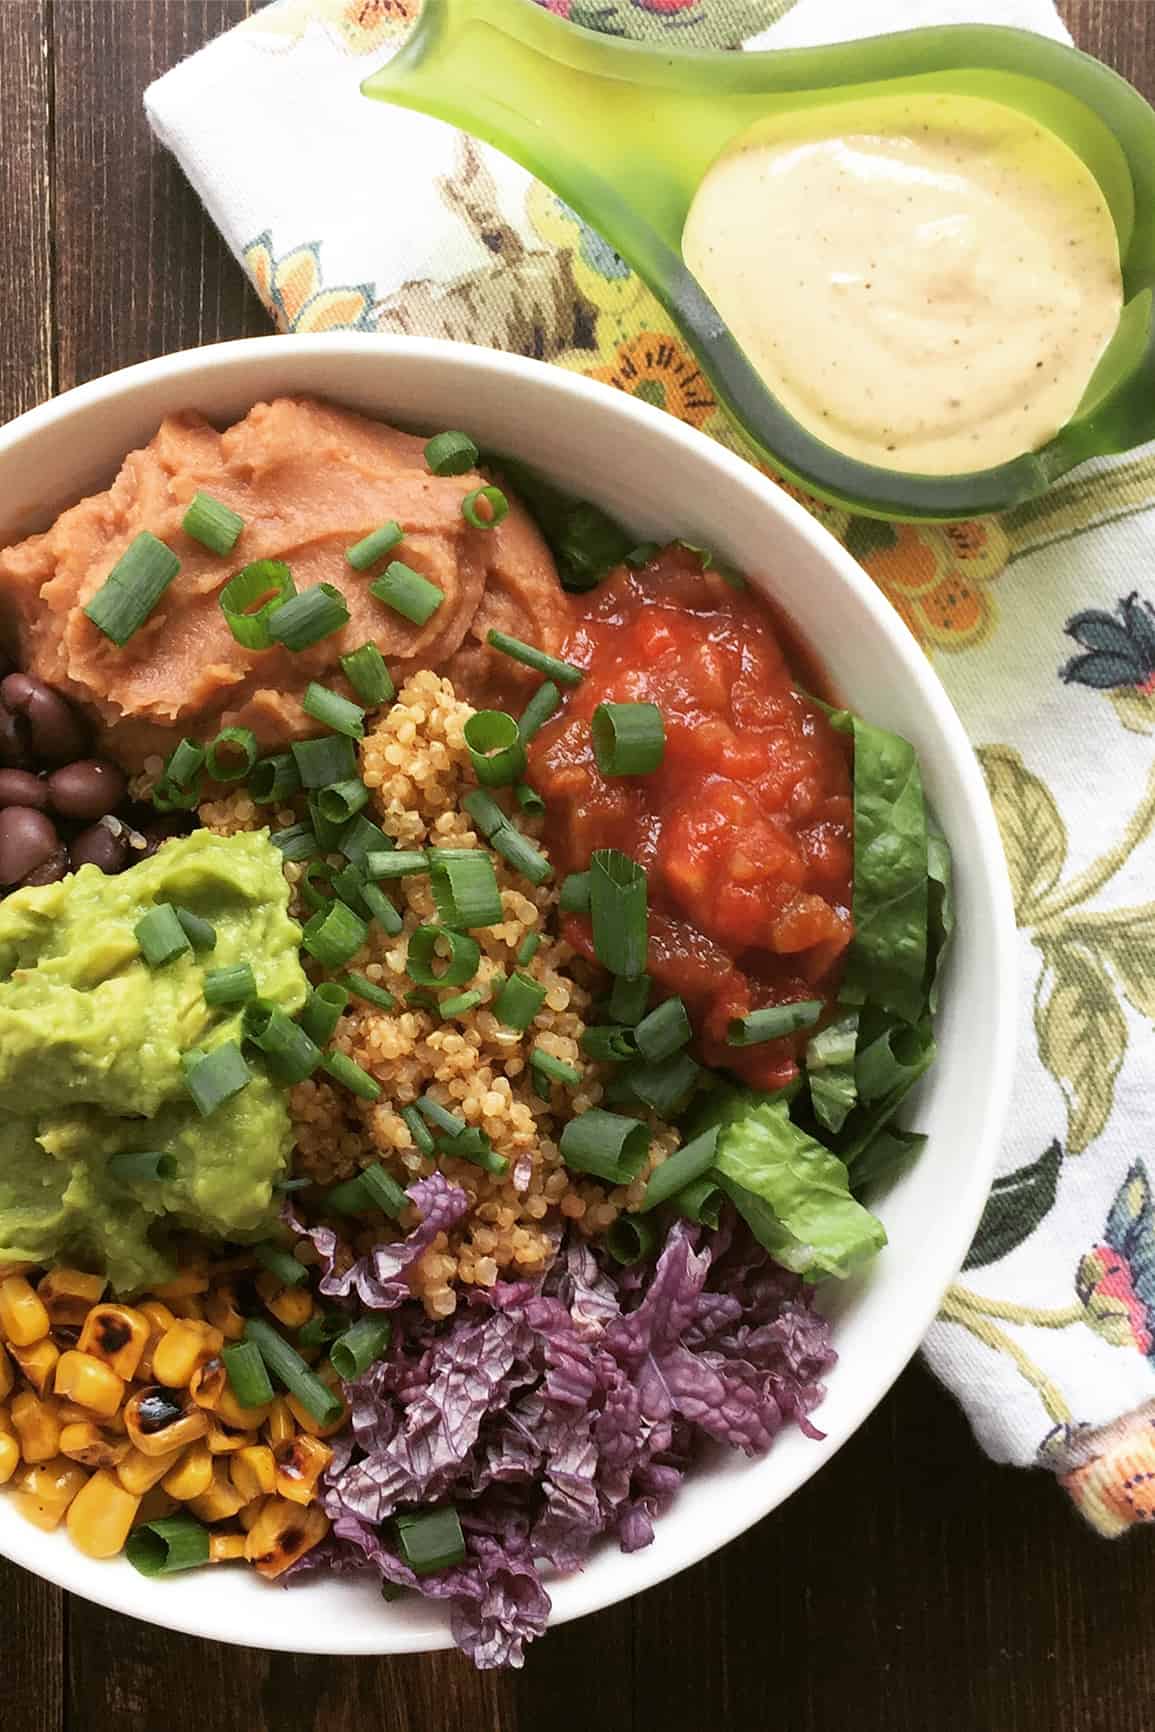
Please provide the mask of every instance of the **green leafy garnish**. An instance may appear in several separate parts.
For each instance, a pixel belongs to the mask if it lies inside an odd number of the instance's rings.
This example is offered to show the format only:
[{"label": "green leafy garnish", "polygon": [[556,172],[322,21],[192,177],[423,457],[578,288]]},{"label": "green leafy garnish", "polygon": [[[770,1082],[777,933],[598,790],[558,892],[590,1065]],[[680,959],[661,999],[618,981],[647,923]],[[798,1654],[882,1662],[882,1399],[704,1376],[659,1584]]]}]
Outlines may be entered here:
[{"label": "green leafy garnish", "polygon": [[858,1099],[855,1066],[859,1021],[858,1011],[850,1011],[814,1035],[808,1043],[805,1066],[812,1108],[816,1119],[831,1132],[839,1132]]}]

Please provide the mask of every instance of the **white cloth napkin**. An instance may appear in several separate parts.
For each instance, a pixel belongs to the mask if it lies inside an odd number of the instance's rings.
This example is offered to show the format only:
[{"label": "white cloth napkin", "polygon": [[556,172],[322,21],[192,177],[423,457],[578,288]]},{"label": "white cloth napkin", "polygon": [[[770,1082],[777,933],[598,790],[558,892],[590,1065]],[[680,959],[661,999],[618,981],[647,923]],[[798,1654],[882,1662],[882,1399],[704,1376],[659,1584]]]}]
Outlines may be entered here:
[{"label": "white cloth napkin", "polygon": [[[1101,1531],[1116,1532],[1145,1515],[1141,1475],[1155,1469],[1155,1228],[1149,1173],[1155,1123],[1155,768],[1155,452],[1149,449],[1079,471],[1041,502],[999,519],[945,527],[878,525],[817,505],[927,646],[981,754],[1003,829],[1019,912],[1023,1002],[1019,1084],[998,1182],[970,1259],[926,1345],[929,1363],[965,1405],[982,1445],[999,1460],[1052,1466]],[[732,437],[722,412],[684,386],[692,367],[657,304],[602,241],[512,162],[435,121],[360,98],[360,82],[394,52],[417,0],[278,0],[153,84],[145,99],[153,128],[175,154],[278,323],[285,329],[411,330],[518,348],[656,399],[722,439]],[[789,47],[951,21],[1010,24],[1067,39],[1050,0],[797,0],[627,0],[579,11],[577,0],[551,0],[551,9],[631,35],[699,45]]]}]

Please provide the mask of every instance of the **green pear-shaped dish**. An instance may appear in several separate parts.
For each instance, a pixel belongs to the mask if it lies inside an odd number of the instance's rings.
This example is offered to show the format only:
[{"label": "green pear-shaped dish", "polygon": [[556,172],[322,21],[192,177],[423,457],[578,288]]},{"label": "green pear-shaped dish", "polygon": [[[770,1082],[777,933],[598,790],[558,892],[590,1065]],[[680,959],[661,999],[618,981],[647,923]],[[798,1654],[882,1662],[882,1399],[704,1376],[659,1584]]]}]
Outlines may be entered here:
[{"label": "green pear-shaped dish", "polygon": [[[1087,55],[1033,34],[1001,27],[955,26],[923,29],[818,49],[739,53],[677,51],[605,37],[570,24],[529,0],[426,0],[417,28],[398,54],[363,85],[366,95],[443,118],[500,148],[544,181],[600,232],[649,285],[689,342],[718,396],[758,449],[793,480],[823,497],[876,516],[951,519],[1004,509],[1041,495],[1056,478],[1089,457],[1123,451],[1155,436],[1155,112],[1127,82]],[[843,455],[802,427],[765,385],[681,258],[686,213],[705,172],[728,144],[768,113],[906,91],[946,92],[987,98],[1021,110],[1054,133],[1080,156],[1100,184],[1118,233],[1125,303],[1116,332],[1070,421],[1042,448],[991,468],[950,476],[912,474],[873,466]]]}]

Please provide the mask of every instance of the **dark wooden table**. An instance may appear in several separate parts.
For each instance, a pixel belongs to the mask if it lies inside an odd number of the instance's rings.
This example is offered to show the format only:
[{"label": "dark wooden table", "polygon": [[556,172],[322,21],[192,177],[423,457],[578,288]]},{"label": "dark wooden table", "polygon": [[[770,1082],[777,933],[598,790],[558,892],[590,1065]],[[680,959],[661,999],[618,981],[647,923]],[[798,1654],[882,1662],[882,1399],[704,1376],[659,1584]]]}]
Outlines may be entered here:
[{"label": "dark wooden table", "polygon": [[[976,1451],[961,1413],[920,1368],[913,1368],[839,1457],[783,1510],[716,1557],[634,1602],[551,1633],[518,1675],[476,1675],[455,1655],[341,1662],[206,1645],[103,1612],[0,1562],[0,1729],[4,1732],[469,1732],[611,1727],[617,1732],[712,1732],[716,1728],[815,1732],[1155,1732],[1155,1652],[1148,1615],[1155,1598],[1155,1548],[1146,1534],[1112,1544],[1092,1537],[1046,1477],[993,1467]],[[144,84],[248,11],[246,0],[0,0],[0,420],[95,375],[169,350],[267,330],[265,316],[174,164],[151,140],[140,107]],[[1066,0],[1064,12],[1078,41],[1155,96],[1155,0]]]}]

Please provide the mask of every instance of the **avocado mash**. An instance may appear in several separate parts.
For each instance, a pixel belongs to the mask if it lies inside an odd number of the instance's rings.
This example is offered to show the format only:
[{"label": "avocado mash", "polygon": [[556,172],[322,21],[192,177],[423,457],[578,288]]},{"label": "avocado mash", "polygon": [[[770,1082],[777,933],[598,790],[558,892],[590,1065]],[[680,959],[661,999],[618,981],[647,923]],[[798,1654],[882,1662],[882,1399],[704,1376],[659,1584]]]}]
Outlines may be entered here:
[{"label": "avocado mash", "polygon": [[[241,1009],[206,1007],[202,991],[204,970],[249,960],[262,997],[293,1013],[301,1007],[308,989],[298,955],[299,930],[287,913],[288,890],[280,855],[263,832],[223,837],[203,830],[166,844],[157,854],[115,877],[88,866],[56,884],[17,891],[0,904],[0,1260],[52,1261],[62,1255],[99,1263],[117,1292],[164,1280],[173,1266],[164,1238],[173,1226],[231,1238],[262,1231],[272,1219],[271,1189],[292,1143],[288,1110],[282,1091],[254,1063],[251,1083],[207,1118],[200,1118],[183,1084],[181,1053],[240,1038]],[[184,955],[153,971],[142,960],[133,929],[146,911],[161,901],[180,906],[212,922],[216,947]],[[179,1163],[176,1179],[124,1183],[109,1176],[108,1160],[119,1151],[169,1152]]]}]

